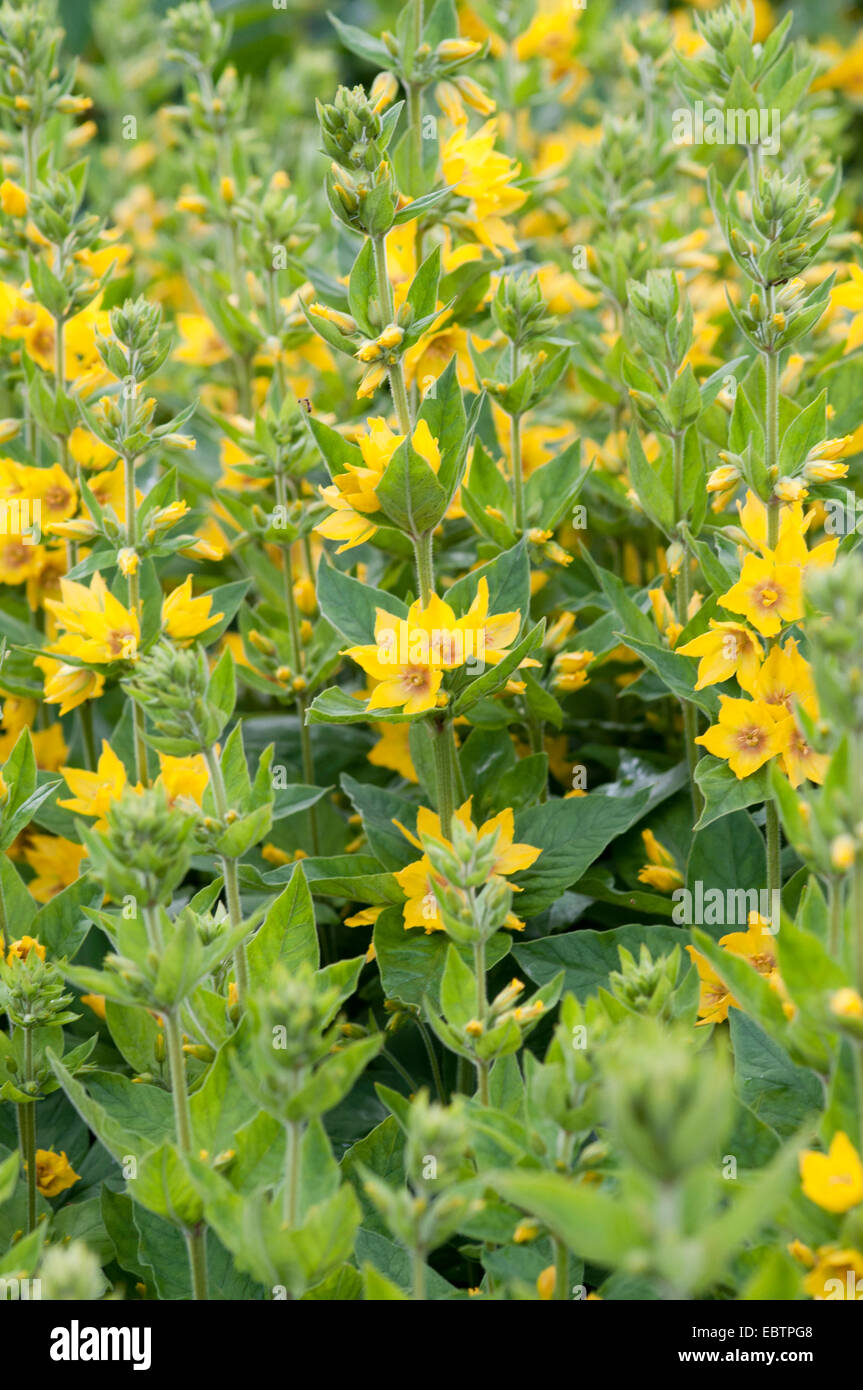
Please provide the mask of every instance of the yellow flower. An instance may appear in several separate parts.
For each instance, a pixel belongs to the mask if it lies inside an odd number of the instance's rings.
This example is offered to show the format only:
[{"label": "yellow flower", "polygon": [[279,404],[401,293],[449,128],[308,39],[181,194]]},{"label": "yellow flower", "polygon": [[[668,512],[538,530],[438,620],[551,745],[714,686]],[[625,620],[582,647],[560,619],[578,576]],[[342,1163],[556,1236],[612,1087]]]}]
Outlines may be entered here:
[{"label": "yellow flower", "polygon": [[366,756],[371,765],[386,768],[395,772],[409,782],[417,783],[418,779],[411,756],[409,742],[409,733],[410,727],[407,723],[395,724],[386,723],[376,726],[380,734],[378,741]]},{"label": "yellow flower", "polygon": [[[379,510],[376,489],[393,455],[406,436],[392,432],[383,417],[373,417],[368,420],[369,430],[357,438],[364,464],[348,464],[345,472],[336,476],[332,485],[319,489],[322,498],[334,511],[315,527],[317,533],[329,539],[345,541],[337,551],[341,553],[367,541],[375,534],[377,526],[367,518]],[[421,420],[410,439],[412,447],[437,475],[441,461],[437,440],[432,436],[427,421]]]},{"label": "yellow flower", "polygon": [[800,501],[781,506],[779,516],[778,539],[774,552],[767,545],[768,522],[766,505],[749,490],[743,505],[738,505],[741,525],[748,539],[761,553],[765,560],[771,560],[778,566],[792,565],[804,570],[810,567],[820,568],[832,566],[838,547],[838,537],[821,543],[810,551],[807,547],[805,536],[812,523],[814,514],[811,510],[805,515]]},{"label": "yellow flower", "polygon": [[803,1193],[813,1202],[825,1210],[839,1214],[846,1212],[863,1201],[863,1165],[856,1150],[844,1132],[838,1130],[834,1135],[827,1155],[810,1149],[800,1154],[800,1168]]},{"label": "yellow flower", "polygon": [[863,268],[856,264],[849,264],[850,280],[834,288],[830,297],[830,306],[849,309],[853,315],[846,332],[843,351],[846,355],[856,349],[863,340]]},{"label": "yellow flower", "polygon": [[503,153],[495,151],[494,147],[498,132],[498,123],[496,118],[487,121],[473,135],[468,135],[466,126],[460,124],[442,144],[441,161],[444,180],[456,193],[470,202],[465,224],[481,243],[498,256],[503,248],[514,253],[518,250],[511,229],[503,219],[522,206],[527,197],[526,191],[511,187],[511,183],[517,172],[517,164]]},{"label": "yellow flower", "polygon": [[521,613],[517,611],[488,616],[489,592],[487,579],[483,576],[479,581],[476,595],[468,611],[467,615],[457,620],[455,627],[457,632],[463,633],[465,638],[465,648],[473,657],[495,666],[507,654],[507,650],[515,640],[521,627]]},{"label": "yellow flower", "polygon": [[83,467],[89,469],[105,469],[116,461],[117,457],[116,453],[84,427],[79,425],[74,428],[68,438],[68,449],[72,458]]},{"label": "yellow flower", "polygon": [[662,892],[670,892],[683,884],[684,879],[676,865],[674,857],[657,839],[651,829],[645,829],[641,833],[649,863],[639,871],[638,880],[651,886]]},{"label": "yellow flower", "polygon": [[94,994],[85,994],[81,996],[81,1002],[91,1009],[97,1016],[103,1020],[106,1018],[106,1003],[105,996]]},{"label": "yellow flower", "polygon": [[[123,462],[118,462],[114,468],[101,471],[89,480],[89,487],[95,499],[103,509],[111,508],[119,522],[125,523],[125,487]],[[143,499],[143,494],[136,488],[136,507]]]},{"label": "yellow flower", "polygon": [[[422,857],[393,875],[407,898],[403,909],[405,930],[422,926],[427,933],[443,929],[436,910],[432,884],[433,869],[427,855],[423,852]],[[496,833],[495,858],[488,874],[506,876],[530,867],[541,854],[541,850],[528,844],[514,843],[514,814],[510,807],[483,823],[477,832],[481,838]],[[395,821],[410,843],[422,851],[422,835],[451,848],[450,841],[443,836],[439,815],[422,806],[417,813],[417,832],[415,836]],[[456,818],[468,831],[476,830],[471,818],[471,797],[454,813]],[[512,929],[522,929],[523,923],[511,912],[504,925]]]},{"label": "yellow flower", "polygon": [[375,644],[348,648],[344,654],[349,656],[370,676],[379,683],[372,692],[367,705],[368,710],[404,708],[405,715],[417,714],[434,708],[444,671],[464,664],[464,645],[457,631],[457,621],[450,606],[433,593],[426,607],[417,599],[410,607],[407,619],[402,619],[381,609],[376,610]]},{"label": "yellow flower", "polygon": [[41,547],[33,544],[21,534],[10,533],[0,536],[0,583],[15,585],[21,584],[37,577],[41,570],[44,552]]},{"label": "yellow flower", "polygon": [[11,180],[6,177],[0,185],[0,206],[6,216],[17,218],[25,216],[28,208],[28,196],[25,190]]},{"label": "yellow flower", "polygon": [[761,635],[767,637],[776,635],[784,624],[794,622],[803,616],[801,584],[801,571],[796,565],[778,563],[769,551],[766,557],[749,554],[745,557],[740,578],[718,601],[723,607],[742,614]]},{"label": "yellow flower", "polygon": [[844,872],[853,866],[856,858],[857,848],[855,839],[846,832],[835,837],[831,843],[830,850],[831,863],[836,868]]},{"label": "yellow flower", "polygon": [[573,693],[588,683],[586,668],[594,659],[594,652],[586,650],[577,650],[558,654],[554,661],[552,682],[555,688],[565,693]]},{"label": "yellow flower", "polygon": [[720,711],[718,722],[695,740],[716,757],[727,759],[732,772],[739,779],[749,776],[781,750],[782,744],[771,707],[763,701],[736,699],[720,695]]},{"label": "yellow flower", "polygon": [[[830,756],[818,753],[808,744],[795,713],[791,713],[777,725],[777,733],[781,743],[781,755],[782,767],[792,786],[796,788],[804,778],[818,784],[824,783]],[[815,716],[817,709],[816,700],[812,697],[799,701],[803,709],[811,718]]]},{"label": "yellow flower", "polygon": [[162,602],[162,622],[165,632],[180,645],[187,645],[197,636],[208,630],[224,617],[222,611],[211,616],[212,595],[208,593],[196,598],[191,597],[192,576],[188,575],[181,585],[177,586]]},{"label": "yellow flower", "polygon": [[11,965],[14,960],[26,961],[32,951],[42,962],[46,958],[46,947],[35,938],[25,935],[9,944],[7,955],[7,964]]},{"label": "yellow flower", "polygon": [[[440,376],[452,358],[456,357],[456,373],[459,384],[464,390],[479,391],[479,386],[470,353],[469,340],[466,330],[455,324],[447,324],[448,314],[444,312],[405,354],[403,360],[406,381],[408,385],[417,384],[423,392]],[[471,338],[476,347],[482,350],[491,342],[472,333]]]},{"label": "yellow flower", "polygon": [[97,572],[93,576],[89,589],[81,584],[64,578],[60,580],[62,601],[46,599],[45,606],[66,630],[68,638],[64,653],[95,664],[136,659],[140,630],[137,614],[126,609],[109,591],[101,574]]},{"label": "yellow flower", "polygon": [[[654,620],[660,633],[664,635],[670,647],[674,649],[684,627],[678,621],[663,587],[651,588],[648,595],[651,603]],[[637,578],[629,582],[638,582]]]},{"label": "yellow flower", "polygon": [[830,1246],[818,1248],[818,1262],[804,1280],[803,1287],[812,1298],[818,1300],[863,1300],[863,1254],[852,1248],[840,1248]]},{"label": "yellow flower", "polygon": [[228,348],[209,319],[205,315],[185,313],[178,313],[176,321],[181,340],[173,355],[175,360],[202,367],[213,366],[227,359],[231,355]]},{"label": "yellow flower", "polygon": [[383,910],[383,906],[373,906],[364,909],[351,916],[344,919],[344,925],[352,928],[360,926],[374,925]]},{"label": "yellow flower", "polygon": [[74,515],[78,505],[77,488],[58,462],[48,468],[22,467],[20,471],[24,495],[34,502],[40,502],[42,526],[46,526],[50,523],[63,521]]},{"label": "yellow flower", "polygon": [[736,674],[741,685],[748,690],[747,680],[751,681],[757,672],[762,654],[762,647],[752,632],[743,624],[709,619],[709,630],[677,649],[680,654],[700,658],[695,689],[700,690],[707,686],[721,682]]},{"label": "yellow flower", "polygon": [[194,801],[198,806],[202,805],[203,795],[209,776],[204,754],[198,754],[182,757],[177,757],[159,752],[160,776],[158,780],[165,788],[169,801],[173,802],[179,797],[186,797]]},{"label": "yellow flower", "polygon": [[[747,931],[730,933],[720,938],[719,945],[730,953],[746,960],[779,991],[781,983],[776,968],[776,957],[771,934],[764,929],[770,925],[756,912],[751,912],[749,916]],[[726,1021],[729,1007],[740,1007],[711,963],[692,946],[685,947],[697,969],[700,983],[700,995],[698,1017],[700,1026]]]},{"label": "yellow flower", "polygon": [[30,893],[38,902],[45,903],[79,877],[81,861],[86,853],[85,848],[63,837],[31,832],[24,850],[24,859],[36,872],[29,885]]},{"label": "yellow flower", "polygon": [[124,765],[111,748],[107,741],[102,739],[102,751],[95,772],[63,766],[60,770],[72,794],[72,798],[57,803],[61,806],[81,815],[98,817],[95,828],[103,830],[107,827],[106,814],[112,803],[118,800],[127,784],[127,775]]},{"label": "yellow flower", "polygon": [[849,987],[845,987],[837,991],[831,996],[830,1003],[831,1012],[837,1017],[847,1019],[863,1019],[863,999],[858,991]]},{"label": "yellow flower", "polygon": [[45,677],[44,690],[44,701],[49,704],[59,704],[61,717],[89,699],[98,698],[104,689],[105,680],[103,676],[84,667],[68,664],[56,658],[67,652],[73,655],[77,650],[77,639],[73,637],[62,637],[45,650],[55,655],[44,655],[34,658],[34,664],[41,669]]},{"label": "yellow flower", "polygon": [[543,1269],[537,1278],[536,1283],[537,1290],[540,1300],[545,1301],[550,1301],[554,1296],[556,1284],[556,1271],[554,1265],[549,1265]]},{"label": "yellow flower", "polygon": [[38,1190],[43,1197],[52,1198],[71,1187],[81,1178],[75,1173],[64,1152],[57,1154],[52,1150],[36,1149],[35,1160]]},{"label": "yellow flower", "polygon": [[753,670],[751,664],[738,672],[738,681],[742,688],[755,699],[763,701],[770,707],[775,719],[782,720],[793,713],[793,702],[795,698],[802,703],[810,699],[815,693],[810,666],[800,654],[795,639],[789,638],[782,648],[777,644],[771,648],[765,660]]}]

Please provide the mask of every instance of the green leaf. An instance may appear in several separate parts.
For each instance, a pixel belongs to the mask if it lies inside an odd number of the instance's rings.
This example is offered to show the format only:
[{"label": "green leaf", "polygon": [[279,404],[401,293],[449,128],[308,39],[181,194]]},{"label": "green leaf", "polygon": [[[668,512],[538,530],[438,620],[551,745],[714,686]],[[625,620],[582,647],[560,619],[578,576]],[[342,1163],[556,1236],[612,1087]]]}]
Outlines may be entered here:
[{"label": "green leaf", "polygon": [[88,1077],[89,1091],[69,1073],[60,1060],[49,1052],[49,1062],[61,1086],[77,1112],[112,1156],[121,1164],[126,1157],[140,1157],[173,1133],[173,1113],[170,1095],[159,1088],[142,1083],[137,1085],[123,1077],[107,1073],[94,1074]]},{"label": "green leaf", "polygon": [[45,947],[50,958],[56,959],[62,957],[72,960],[86,937],[91,924],[83,915],[82,908],[96,908],[102,901],[103,893],[100,886],[91,875],[85,874],[56,894],[38,910],[32,922],[32,933]]},{"label": "green leaf", "polygon": [[705,754],[696,765],[695,778],[702,792],[705,804],[695,829],[700,830],[722,817],[756,803],[765,801],[769,795],[767,770],[764,766],[746,778],[738,779],[726,762]]},{"label": "green leaf", "polygon": [[[729,889],[735,894],[741,891],[764,890],[766,870],[764,840],[751,818],[745,811],[738,811],[722,817],[695,831],[686,870],[687,888],[694,895],[700,882],[703,900],[711,890],[721,890],[723,904],[727,906]],[[740,898],[736,896],[731,899],[733,910],[730,914],[724,909],[718,914],[718,920],[701,923],[713,935],[718,936],[735,929],[745,930],[749,903],[741,914],[737,907]],[[715,918],[717,914],[711,910],[711,917]]]},{"label": "green leaf", "polygon": [[386,868],[395,872],[418,859],[418,852],[398,827],[396,820],[410,830],[415,828],[417,809],[416,804],[372,784],[359,782],[344,773],[341,780],[342,788],[361,817],[370,849]]},{"label": "green leaf", "polygon": [[446,599],[458,616],[467,612],[477,593],[480,580],[485,578],[489,592],[489,613],[494,614],[517,611],[523,614],[528,612],[530,597],[530,567],[526,543],[521,539],[513,547],[503,552],[490,561],[470,571],[450,587],[446,593]]},{"label": "green leaf", "polygon": [[371,300],[376,298],[378,293],[374,259],[374,249],[372,239],[366,238],[350,272],[348,294],[350,311],[363,333],[368,337],[374,336],[375,332],[369,317],[369,307]]},{"label": "green leaf", "polygon": [[317,597],[322,614],[347,641],[358,645],[373,644],[375,640],[375,626],[376,612],[379,607],[399,618],[407,618],[407,606],[397,597],[368,585],[344,573],[322,558],[317,572]]},{"label": "green leaf", "polygon": [[138,1171],[130,1190],[136,1203],[140,1203],[152,1212],[187,1230],[198,1224],[203,1216],[203,1203],[190,1176],[182,1156],[173,1144],[165,1143],[145,1155],[138,1164]]},{"label": "green leaf", "polygon": [[406,438],[394,452],[375,490],[381,509],[393,524],[408,535],[418,537],[438,524],[446,512],[450,498],[432,469],[413,447],[411,440]]},{"label": "green leaf", "polygon": [[319,948],[312,899],[302,864],[293,865],[290,881],[270,908],[262,925],[247,947],[247,954],[250,985],[254,988],[264,987],[269,981],[273,967],[279,961],[293,972],[306,962],[317,969],[319,964]]},{"label": "green leaf", "polygon": [[461,1031],[476,1016],[477,1002],[477,982],[473,972],[451,942],[447,951],[445,965],[440,988],[441,1007],[448,1023]]},{"label": "green leaf", "polygon": [[570,1177],[555,1173],[523,1170],[488,1174],[488,1185],[497,1193],[539,1219],[573,1252],[587,1260],[608,1266],[620,1263],[631,1250],[648,1241],[648,1229],[640,1225],[636,1211],[592,1185],[574,1183]]},{"label": "green leaf", "polygon": [[515,841],[541,848],[543,852],[531,867],[513,876],[511,881],[523,891],[516,895],[514,907],[520,917],[530,918],[554,903],[564,890],[576,882],[614,839],[632,826],[642,815],[649,802],[649,792],[645,789],[631,796],[606,797],[590,794],[584,797],[555,799],[520,813],[515,821]]}]

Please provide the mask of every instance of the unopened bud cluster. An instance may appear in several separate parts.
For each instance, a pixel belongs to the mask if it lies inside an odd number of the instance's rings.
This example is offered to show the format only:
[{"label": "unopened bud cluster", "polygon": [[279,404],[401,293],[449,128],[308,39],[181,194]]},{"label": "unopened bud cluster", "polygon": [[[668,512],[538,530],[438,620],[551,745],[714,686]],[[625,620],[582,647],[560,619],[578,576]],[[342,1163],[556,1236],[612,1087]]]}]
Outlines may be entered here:
[{"label": "unopened bud cluster", "polygon": [[497,830],[481,836],[475,828],[464,827],[458,820],[453,820],[451,845],[442,843],[428,836],[423,836],[423,846],[433,868],[432,884],[437,905],[446,931],[457,943],[474,943],[489,939],[504,923],[511,909],[512,891],[503,878],[494,874],[498,835]]}]

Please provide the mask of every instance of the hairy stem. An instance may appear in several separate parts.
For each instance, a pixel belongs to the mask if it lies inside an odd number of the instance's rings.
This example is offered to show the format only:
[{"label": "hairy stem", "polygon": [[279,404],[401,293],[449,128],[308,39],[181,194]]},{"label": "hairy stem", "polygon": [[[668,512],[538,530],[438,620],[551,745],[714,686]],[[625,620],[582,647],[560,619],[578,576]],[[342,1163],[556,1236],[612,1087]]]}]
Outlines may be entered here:
[{"label": "hairy stem", "polygon": [[[242,911],[239,888],[237,859],[221,856],[229,916],[232,926],[238,926],[242,920]],[[209,782],[212,789],[219,819],[224,821],[228,810],[226,790],[220,764],[213,748],[209,747],[203,750],[208,769]],[[244,1006],[248,985],[248,969],[245,942],[240,942],[234,951],[233,957],[238,1001],[240,1008]]]},{"label": "hairy stem", "polygon": [[414,548],[419,594],[423,607],[427,606],[434,590],[433,559],[433,537],[431,531],[426,531],[414,539]]},{"label": "hairy stem", "polygon": [[297,1224],[300,1169],[300,1148],[302,1136],[302,1125],[296,1121],[287,1121],[285,1126],[286,1142],[285,1171],[283,1193],[283,1222],[286,1227],[292,1228]]},{"label": "hairy stem", "polygon": [[[178,1146],[185,1155],[192,1152],[192,1130],[180,1025],[177,1015],[173,1010],[163,1015],[166,1046],[171,1083],[171,1089]],[[208,1285],[206,1251],[207,1230],[203,1224],[185,1232],[193,1296],[196,1301],[208,1300]]]},{"label": "hairy stem", "polygon": [[[378,292],[386,325],[393,321],[394,311],[392,288],[388,273],[385,234],[372,238]],[[400,360],[388,366],[388,371],[392,395],[400,431],[405,435],[412,434],[412,419],[402,364]]]},{"label": "hairy stem", "polygon": [[[697,822],[703,807],[703,797],[695,776],[698,759],[698,748],[695,742],[697,734],[697,709],[690,701],[681,701],[684,743],[694,815]],[[684,467],[684,436],[676,432],[672,437],[673,488],[675,520],[678,525],[686,520],[683,479]],[[677,622],[684,628],[688,622],[691,590],[688,552],[685,548],[676,580],[676,598]]]},{"label": "hairy stem", "polygon": [[446,839],[450,839],[454,804],[454,794],[455,782],[453,744],[448,720],[441,718],[433,718],[428,725],[431,734],[434,757],[437,797],[437,805],[442,834]]},{"label": "hairy stem", "polygon": [[[521,415],[513,414],[510,418],[510,443],[513,497],[516,531],[520,533],[524,532],[525,516],[523,466],[521,443]],[[516,342],[510,342],[510,380],[515,381],[519,373],[519,351]]]}]

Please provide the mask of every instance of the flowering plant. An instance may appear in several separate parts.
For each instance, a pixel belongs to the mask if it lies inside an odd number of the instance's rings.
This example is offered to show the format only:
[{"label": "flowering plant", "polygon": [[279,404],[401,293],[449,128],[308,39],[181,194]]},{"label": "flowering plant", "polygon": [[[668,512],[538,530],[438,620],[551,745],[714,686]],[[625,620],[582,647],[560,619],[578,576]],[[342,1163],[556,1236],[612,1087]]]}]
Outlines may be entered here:
[{"label": "flowering plant", "polygon": [[382,4],[370,28],[341,4],[323,44],[314,7],[273,5],[262,39],[241,3],[233,27],[205,1],[95,0],[77,64],[52,0],[0,1],[0,1278],[43,1279],[49,1297],[84,1299],[863,1299],[863,586],[858,519],[863,260],[854,207],[861,169],[838,165],[860,89],[861,44],[820,38],[814,15],[741,0],[632,14],[607,0]]}]

